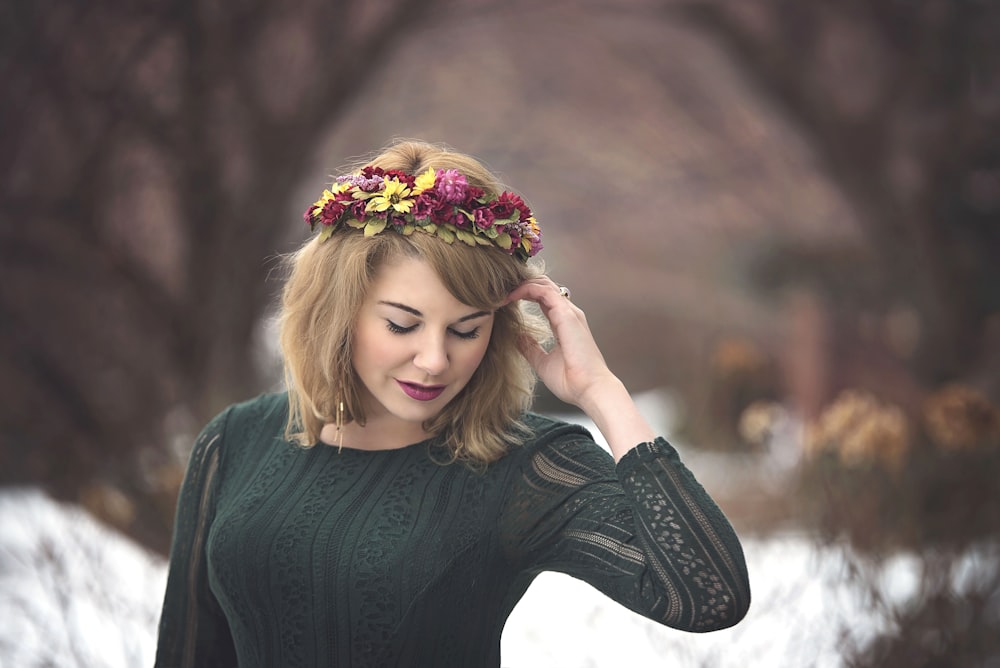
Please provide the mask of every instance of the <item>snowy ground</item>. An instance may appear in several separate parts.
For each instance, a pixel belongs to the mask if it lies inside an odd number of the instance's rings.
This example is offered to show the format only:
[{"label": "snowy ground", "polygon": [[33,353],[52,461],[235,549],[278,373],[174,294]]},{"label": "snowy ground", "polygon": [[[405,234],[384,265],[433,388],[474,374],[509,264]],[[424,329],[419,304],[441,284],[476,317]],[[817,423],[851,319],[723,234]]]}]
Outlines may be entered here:
[{"label": "snowy ground", "polygon": [[[538,578],[509,620],[502,642],[503,665],[512,668],[545,668],[630,665],[723,666],[840,666],[836,648],[844,642],[843,629],[870,629],[880,624],[846,583],[837,554],[819,551],[801,537],[785,536],[746,544],[754,601],[748,618],[734,629],[703,635],[683,633],[655,625],[615,605],[584,584],[565,576],[546,574]],[[161,596],[165,581],[165,562],[96,523],[80,509],[54,503],[36,490],[6,490],[0,497],[0,668],[67,667],[135,667],[151,665]]]}]

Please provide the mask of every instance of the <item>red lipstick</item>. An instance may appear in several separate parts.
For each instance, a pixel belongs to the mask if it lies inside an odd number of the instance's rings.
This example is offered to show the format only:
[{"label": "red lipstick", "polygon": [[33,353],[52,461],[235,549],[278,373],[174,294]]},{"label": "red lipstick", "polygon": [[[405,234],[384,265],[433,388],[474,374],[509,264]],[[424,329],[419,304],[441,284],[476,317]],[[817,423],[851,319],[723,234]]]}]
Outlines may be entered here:
[{"label": "red lipstick", "polygon": [[411,398],[420,401],[431,401],[441,395],[446,385],[428,386],[397,380],[402,390]]}]

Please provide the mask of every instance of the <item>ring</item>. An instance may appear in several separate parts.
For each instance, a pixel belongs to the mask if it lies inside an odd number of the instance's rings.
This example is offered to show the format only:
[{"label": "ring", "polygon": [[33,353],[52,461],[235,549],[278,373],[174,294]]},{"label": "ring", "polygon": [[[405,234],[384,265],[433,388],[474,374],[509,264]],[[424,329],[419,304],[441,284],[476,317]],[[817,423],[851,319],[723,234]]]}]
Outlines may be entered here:
[{"label": "ring", "polygon": [[563,286],[559,286],[559,294],[563,297],[570,299],[571,295],[570,291],[567,287]]}]

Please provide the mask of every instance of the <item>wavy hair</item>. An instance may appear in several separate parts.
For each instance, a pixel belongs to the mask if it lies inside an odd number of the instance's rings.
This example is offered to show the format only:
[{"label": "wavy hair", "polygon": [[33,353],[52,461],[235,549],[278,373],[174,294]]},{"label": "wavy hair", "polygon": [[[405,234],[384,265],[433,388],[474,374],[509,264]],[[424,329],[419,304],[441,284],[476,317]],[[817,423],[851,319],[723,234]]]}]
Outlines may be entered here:
[{"label": "wavy hair", "polygon": [[[455,299],[474,308],[495,312],[492,334],[485,355],[466,387],[439,414],[422,425],[427,432],[442,436],[453,461],[462,460],[472,464],[485,464],[501,458],[510,446],[519,443],[526,432],[520,417],[530,404],[537,377],[516,346],[522,335],[544,340],[550,332],[541,316],[516,304],[502,304],[507,295],[524,280],[542,273],[536,265],[525,265],[499,249],[485,246],[472,247],[460,242],[450,244],[430,234],[416,233],[406,236],[391,232],[365,237],[359,230],[343,227],[322,243],[314,237],[286,259],[289,271],[284,287],[280,317],[280,340],[290,407],[285,437],[307,448],[317,444],[323,424],[335,422],[339,401],[344,403],[343,420],[366,424],[360,397],[361,382],[351,364],[354,324],[380,266],[398,257],[414,257],[430,264]],[[459,170],[471,184],[497,194],[504,190],[496,177],[475,159],[441,146],[412,141],[400,141],[364,164],[417,174],[429,168]]]}]

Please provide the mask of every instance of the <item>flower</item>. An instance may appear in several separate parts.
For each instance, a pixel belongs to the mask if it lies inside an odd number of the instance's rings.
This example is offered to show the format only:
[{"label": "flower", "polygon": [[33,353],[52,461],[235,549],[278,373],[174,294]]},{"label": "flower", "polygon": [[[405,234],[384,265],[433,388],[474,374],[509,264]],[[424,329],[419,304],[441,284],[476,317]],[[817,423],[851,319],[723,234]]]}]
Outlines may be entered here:
[{"label": "flower", "polygon": [[834,451],[842,465],[848,468],[856,468],[872,462],[879,462],[888,470],[898,472],[909,449],[911,440],[910,426],[902,410],[897,406],[880,402],[872,395],[864,391],[848,390],[840,394],[834,402],[824,410],[817,421],[810,426],[809,433],[805,443],[807,456],[813,457],[825,450]]},{"label": "flower", "polygon": [[453,168],[448,170],[438,170],[437,175],[437,181],[436,185],[443,201],[454,204],[459,204],[464,202],[468,193],[468,185],[466,177]]},{"label": "flower", "polygon": [[483,230],[492,229],[495,219],[492,213],[488,207],[475,209],[473,220],[475,222],[476,226]]},{"label": "flower", "polygon": [[414,179],[413,193],[417,195],[421,194],[425,191],[434,188],[437,181],[437,175],[433,169],[434,168],[429,168]]},{"label": "flower", "polygon": [[365,208],[366,212],[384,212],[390,209],[400,213],[409,213],[414,201],[412,197],[410,188],[396,177],[392,176],[384,179],[382,189],[369,198]]},{"label": "flower", "polygon": [[384,171],[379,168],[365,167],[359,175],[339,176],[337,180],[338,185],[342,185],[348,188],[356,188],[364,192],[377,192],[382,187]]},{"label": "flower", "polygon": [[930,438],[937,446],[947,450],[971,450],[1000,442],[1000,412],[985,395],[971,387],[959,384],[950,384],[932,394],[924,404],[923,417]]},{"label": "flower", "polygon": [[743,410],[739,418],[738,429],[741,438],[749,444],[757,446],[767,445],[783,421],[787,419],[786,410],[777,402],[759,400],[752,403]]},{"label": "flower", "polygon": [[399,171],[367,166],[358,173],[339,177],[303,215],[310,228],[322,227],[318,241],[323,242],[340,228],[362,229],[366,236],[373,236],[389,229],[405,235],[418,231],[435,235],[447,243],[458,241],[473,246],[494,246],[524,262],[542,249],[540,229],[529,208],[517,194],[506,191],[496,195],[469,184],[466,176],[453,169],[436,171],[430,168],[415,176]]}]

